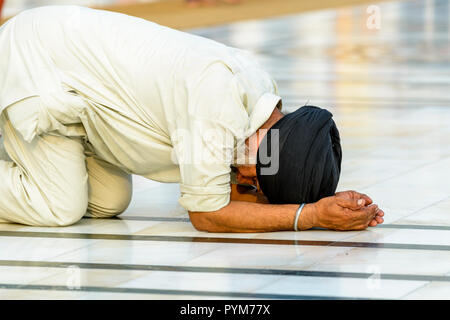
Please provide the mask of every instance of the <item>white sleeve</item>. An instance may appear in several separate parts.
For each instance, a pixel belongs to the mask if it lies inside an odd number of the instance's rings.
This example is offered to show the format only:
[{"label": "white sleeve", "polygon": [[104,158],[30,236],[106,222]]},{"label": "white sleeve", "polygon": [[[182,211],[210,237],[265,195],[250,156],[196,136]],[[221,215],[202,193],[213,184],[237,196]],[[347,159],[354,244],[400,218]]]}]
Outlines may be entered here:
[{"label": "white sleeve", "polygon": [[233,73],[223,63],[217,63],[208,67],[207,69],[189,91],[187,112],[178,114],[176,130],[171,132],[171,137],[180,172],[181,179],[180,184],[181,195],[179,202],[184,208],[192,212],[201,212],[216,211],[227,205],[230,200],[230,174],[236,137],[242,135],[248,123],[249,118],[237,89]]}]

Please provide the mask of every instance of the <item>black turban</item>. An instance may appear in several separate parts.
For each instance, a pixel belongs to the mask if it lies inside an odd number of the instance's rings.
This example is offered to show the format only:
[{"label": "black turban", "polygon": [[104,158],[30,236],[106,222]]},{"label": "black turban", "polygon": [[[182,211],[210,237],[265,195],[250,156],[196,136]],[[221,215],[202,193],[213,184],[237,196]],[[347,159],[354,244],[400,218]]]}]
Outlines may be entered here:
[{"label": "black turban", "polygon": [[[282,118],[271,127],[262,141],[258,149],[256,169],[258,181],[262,191],[272,204],[290,203],[294,204],[315,202],[324,197],[330,196],[335,193],[339,179],[341,169],[342,153],[339,132],[332,118],[332,114],[327,110],[312,106],[304,106]],[[279,150],[279,163],[278,170],[272,174],[267,174],[267,170],[274,164],[274,160],[266,161],[264,159],[274,159],[270,151],[278,146]],[[276,137],[275,129],[279,130],[279,139],[272,139]]]}]

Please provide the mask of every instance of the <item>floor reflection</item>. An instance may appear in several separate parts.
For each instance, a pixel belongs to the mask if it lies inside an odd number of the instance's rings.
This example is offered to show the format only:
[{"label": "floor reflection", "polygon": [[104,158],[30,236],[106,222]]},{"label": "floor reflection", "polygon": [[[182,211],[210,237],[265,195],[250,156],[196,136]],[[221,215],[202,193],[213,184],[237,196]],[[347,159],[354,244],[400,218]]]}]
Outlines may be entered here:
[{"label": "floor reflection", "polygon": [[432,105],[448,106],[450,99],[448,89],[450,73],[448,66],[450,62],[449,2],[445,0],[407,1],[378,4],[380,11],[380,29],[369,29],[366,24],[369,14],[365,13],[368,5],[347,9],[323,11],[266,21],[256,21],[249,23],[237,23],[230,26],[211,28],[194,32],[224,42],[229,45],[244,48],[256,53],[261,61],[276,78],[286,103],[292,107],[307,102],[333,107],[412,107]]}]

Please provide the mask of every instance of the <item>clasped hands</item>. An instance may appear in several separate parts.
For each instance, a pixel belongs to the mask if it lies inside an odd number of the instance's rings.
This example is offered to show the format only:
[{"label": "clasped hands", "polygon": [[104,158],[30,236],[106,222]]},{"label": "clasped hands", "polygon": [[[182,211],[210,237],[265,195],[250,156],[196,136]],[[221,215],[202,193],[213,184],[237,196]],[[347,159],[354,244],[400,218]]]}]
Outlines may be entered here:
[{"label": "clasped hands", "polygon": [[[368,227],[374,227],[384,222],[384,213],[372,200],[369,196],[355,191],[337,192],[334,196],[326,197],[314,203],[307,204],[302,210],[298,224],[300,230],[305,230],[317,227],[333,230],[362,230]],[[232,185],[232,196],[233,200],[263,203],[269,203],[266,197],[259,190],[242,186]]]},{"label": "clasped hands", "polygon": [[384,213],[377,205],[373,203],[372,199],[366,195],[353,191],[338,192],[333,196],[324,198],[314,203],[310,204],[299,224],[301,225],[301,229],[309,229],[313,227],[319,227],[334,230],[363,230],[369,227],[374,227],[384,222]]}]

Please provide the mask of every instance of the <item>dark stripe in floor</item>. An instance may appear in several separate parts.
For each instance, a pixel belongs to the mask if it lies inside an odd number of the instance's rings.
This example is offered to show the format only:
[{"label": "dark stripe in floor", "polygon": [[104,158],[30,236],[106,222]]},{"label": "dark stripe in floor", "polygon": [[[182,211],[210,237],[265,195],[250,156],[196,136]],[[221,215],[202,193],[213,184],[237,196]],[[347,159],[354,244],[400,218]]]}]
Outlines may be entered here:
[{"label": "dark stripe in floor", "polygon": [[186,266],[150,265],[122,264],[90,263],[70,262],[27,261],[16,260],[0,260],[0,266],[11,267],[31,267],[54,268],[67,268],[75,266],[81,269],[123,270],[132,271],[156,271],[179,272],[208,273],[243,274],[264,275],[298,276],[309,277],[349,278],[362,279],[367,279],[374,277],[385,280],[421,281],[428,282],[432,281],[445,282],[450,282],[450,276],[425,275],[392,274],[380,273],[382,274],[351,272],[311,271],[307,270],[271,269],[243,268],[208,267]]},{"label": "dark stripe in floor", "polygon": [[107,219],[100,219],[88,217],[83,217],[83,219],[87,219],[106,220],[122,220],[143,221],[150,221],[171,222],[190,222],[190,218],[172,217],[153,217],[133,216],[117,216],[119,217],[115,217]]},{"label": "dark stripe in floor", "polygon": [[146,221],[152,221],[171,222],[190,222],[190,220],[189,218],[185,218],[167,217],[168,218],[162,217],[148,217],[130,216],[126,216],[122,217],[118,217],[118,220],[127,220]]},{"label": "dark stripe in floor", "polygon": [[446,226],[428,225],[420,225],[400,224],[382,224],[378,226],[377,227],[377,228],[381,228],[400,229],[408,229],[427,230],[441,230],[445,231],[446,230],[450,230],[450,226]]},{"label": "dark stripe in floor", "polygon": [[167,295],[175,295],[210,296],[232,298],[270,299],[299,300],[368,300],[365,298],[342,297],[328,296],[293,295],[283,294],[250,293],[238,292],[203,291],[183,290],[171,290],[139,288],[104,287],[90,286],[83,286],[79,288],[70,289],[66,286],[36,285],[4,284],[0,284],[0,289],[33,290],[59,291],[84,292],[97,292],[120,293],[148,294]]},{"label": "dark stripe in floor", "polygon": [[[407,229],[428,230],[450,230],[450,226],[428,225],[401,224],[382,224],[375,227],[378,228],[401,229]],[[113,220],[123,220],[146,221],[150,221],[171,222],[183,222],[190,223],[190,218],[170,217],[153,217],[131,216],[120,216],[115,218],[110,218]],[[92,219],[87,217],[83,217],[87,219]]]},{"label": "dark stripe in floor", "polygon": [[364,248],[393,249],[414,250],[443,251],[450,251],[450,246],[446,245],[435,245],[390,243],[355,242],[333,241],[305,240],[263,239],[229,238],[213,237],[201,237],[179,236],[165,236],[143,235],[102,234],[78,233],[64,233],[42,232],[0,231],[0,236],[7,237],[51,238],[80,239],[113,240],[157,241],[166,242],[187,242],[210,243],[245,244],[274,245],[324,246],[337,247]]}]

